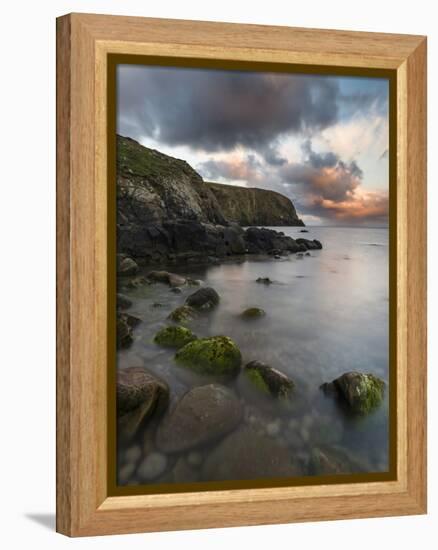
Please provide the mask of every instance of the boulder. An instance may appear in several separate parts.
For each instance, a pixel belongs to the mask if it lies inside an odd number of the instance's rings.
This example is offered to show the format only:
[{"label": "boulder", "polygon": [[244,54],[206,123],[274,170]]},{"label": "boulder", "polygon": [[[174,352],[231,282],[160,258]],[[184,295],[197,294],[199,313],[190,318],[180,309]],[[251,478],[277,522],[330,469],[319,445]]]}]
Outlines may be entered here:
[{"label": "boulder", "polygon": [[315,250],[322,249],[322,245],[321,242],[316,239],[310,240],[302,238],[298,238],[297,240],[296,238],[296,243],[305,247],[305,250]]},{"label": "boulder", "polygon": [[295,253],[300,248],[296,241],[291,237],[271,229],[255,227],[249,227],[244,234],[247,250],[249,254],[276,254],[278,255],[285,252]]},{"label": "boulder", "polygon": [[158,282],[162,283],[167,284],[171,287],[178,287],[182,286],[186,284],[186,279],[180,275],[166,271],[151,271],[146,276],[149,281],[154,282]]},{"label": "boulder", "polygon": [[134,275],[138,272],[139,268],[138,264],[130,257],[122,254],[117,254],[117,275],[122,276],[130,276]]},{"label": "boulder", "polygon": [[167,453],[181,452],[204,445],[210,442],[216,441],[231,431],[240,423],[242,416],[242,405],[231,390],[219,384],[210,384],[194,388],[184,395],[169,415],[165,417],[159,426],[156,435],[156,444],[159,449]]},{"label": "boulder", "polygon": [[259,361],[252,361],[244,367],[244,373],[253,386],[262,392],[276,398],[285,399],[291,397],[295,386],[294,382],[289,377],[283,373]]},{"label": "boulder", "polygon": [[185,304],[197,310],[210,310],[214,308],[219,304],[220,298],[217,292],[213,288],[209,287],[201,288],[192,294],[187,297]]},{"label": "boulder", "polygon": [[222,440],[219,444],[207,457],[202,467],[202,477],[203,481],[243,480],[267,478],[300,476],[303,472],[300,466],[291,456],[287,448],[280,445],[274,438],[260,434],[252,428],[246,426],[242,426]]},{"label": "boulder", "polygon": [[116,401],[118,421],[118,436],[122,440],[131,439],[147,419],[158,416],[166,409],[169,399],[169,388],[165,382],[157,378],[141,367],[129,367],[131,368],[119,369],[117,373],[116,396]]},{"label": "boulder", "polygon": [[192,341],[176,352],[175,359],[179,364],[190,369],[199,374],[214,375],[221,377],[229,377],[236,376],[240,369],[242,359],[240,350],[231,338],[224,336],[216,336],[214,337],[202,338]]},{"label": "boulder", "polygon": [[326,394],[334,395],[342,402],[346,404],[352,412],[363,415],[370,412],[381,404],[384,396],[385,385],[384,381],[372,374],[365,374],[357,372],[349,372],[344,374],[330,383],[324,383],[321,387]]},{"label": "boulder", "polygon": [[188,343],[196,339],[197,337],[192,331],[187,328],[180,326],[169,326],[165,327],[158,331],[154,338],[155,343],[164,347],[173,348],[178,349],[184,346]]},{"label": "boulder", "polygon": [[189,306],[184,305],[179,307],[178,307],[169,314],[168,318],[176,323],[185,324],[189,323],[198,317],[198,312],[193,308]]},{"label": "boulder", "polygon": [[242,313],[241,317],[246,320],[253,320],[258,319],[265,316],[266,312],[262,309],[257,307],[253,307],[245,309]]}]

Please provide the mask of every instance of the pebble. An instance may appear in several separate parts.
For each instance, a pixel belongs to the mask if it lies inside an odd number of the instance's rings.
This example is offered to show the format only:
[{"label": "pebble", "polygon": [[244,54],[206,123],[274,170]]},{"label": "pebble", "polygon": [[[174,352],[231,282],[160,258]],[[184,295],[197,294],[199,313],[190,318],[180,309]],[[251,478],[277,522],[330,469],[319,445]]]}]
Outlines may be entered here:
[{"label": "pebble", "polygon": [[138,476],[143,480],[146,481],[152,480],[160,476],[165,470],[167,466],[167,459],[165,455],[161,453],[157,452],[152,452],[146,457],[140,465],[137,471]]},{"label": "pebble", "polygon": [[140,459],[141,455],[141,448],[137,445],[135,445],[130,447],[126,450],[124,454],[124,458],[125,462],[130,463],[135,463]]}]

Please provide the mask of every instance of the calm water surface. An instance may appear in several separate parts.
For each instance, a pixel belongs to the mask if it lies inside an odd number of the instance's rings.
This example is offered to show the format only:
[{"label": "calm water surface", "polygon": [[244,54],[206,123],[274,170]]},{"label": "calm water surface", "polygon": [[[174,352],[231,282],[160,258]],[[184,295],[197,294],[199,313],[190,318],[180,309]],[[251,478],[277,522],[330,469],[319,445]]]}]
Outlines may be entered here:
[{"label": "calm water surface", "polygon": [[[386,471],[388,467],[388,396],[377,411],[364,418],[351,417],[319,389],[320,385],[352,370],[372,373],[388,381],[389,338],[388,237],[388,229],[316,227],[301,235],[299,228],[274,228],[295,237],[319,238],[324,248],[300,259],[295,255],[279,260],[266,257],[205,267],[178,268],[173,266],[168,269],[201,280],[216,289],[221,298],[220,306],[212,313],[190,326],[198,336],[227,335],[235,341],[241,350],[244,364],[252,360],[260,360],[290,376],[296,383],[297,405],[288,410],[256,398],[240,377],[230,384],[245,403],[245,421],[256,423],[305,461],[313,447],[325,443],[336,444],[362,464],[362,469],[369,472]],[[169,324],[165,317],[176,307],[184,303],[186,296],[194,292],[196,288],[182,288],[182,294],[173,294],[166,285],[157,284],[132,290],[122,290],[135,302],[128,312],[143,318],[143,322],[134,330],[135,340],[132,346],[118,353],[118,368],[143,365],[170,384],[172,402],[201,381],[174,364],[172,352],[153,344],[153,337],[160,328]],[[256,321],[245,322],[238,316],[246,307],[262,307],[268,315]],[[254,282],[259,277],[268,277],[275,283],[268,286]],[[298,436],[291,434],[291,425],[298,426]],[[135,473],[128,483],[136,483]],[[158,302],[162,307],[153,307]]]}]

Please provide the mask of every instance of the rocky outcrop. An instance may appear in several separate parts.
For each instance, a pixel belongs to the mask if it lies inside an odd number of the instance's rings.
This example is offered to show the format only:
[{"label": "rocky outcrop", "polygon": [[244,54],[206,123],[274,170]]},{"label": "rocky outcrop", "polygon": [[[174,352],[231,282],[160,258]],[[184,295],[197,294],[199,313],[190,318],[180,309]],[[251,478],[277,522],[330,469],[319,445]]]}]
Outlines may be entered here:
[{"label": "rocky outcrop", "polygon": [[137,142],[129,138],[117,136],[117,207],[118,223],[123,224],[130,223],[145,226],[169,220],[183,219],[207,223],[224,224],[226,221],[214,194],[204,182],[201,176],[186,162],[166,155],[160,152],[144,147]]},{"label": "rocky outcrop", "polygon": [[255,188],[242,187],[208,182],[206,184],[211,190],[215,196],[224,216],[229,221],[237,223],[242,226],[260,225],[275,226],[304,226],[303,222],[297,215],[294,205],[290,199],[274,191]]},{"label": "rocky outcrop", "polygon": [[[208,184],[186,162],[147,148],[129,138],[117,136],[117,247],[119,254],[119,274],[132,275],[136,270],[136,265],[175,263],[202,263],[236,255],[266,253],[273,255],[307,250],[316,244],[306,246],[279,232],[253,227],[245,231],[241,225],[303,225],[297,216],[293,205],[289,199],[271,191],[224,186]],[[246,193],[245,198],[232,200],[217,200],[224,191],[229,198],[234,193]],[[243,211],[238,216],[240,205]]]}]

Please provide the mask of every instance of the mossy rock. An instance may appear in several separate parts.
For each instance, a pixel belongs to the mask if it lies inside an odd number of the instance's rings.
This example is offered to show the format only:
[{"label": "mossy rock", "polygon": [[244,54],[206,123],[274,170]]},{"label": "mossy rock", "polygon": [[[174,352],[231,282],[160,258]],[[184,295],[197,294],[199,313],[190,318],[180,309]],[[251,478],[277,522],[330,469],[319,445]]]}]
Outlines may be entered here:
[{"label": "mossy rock", "polygon": [[376,408],[382,403],[384,395],[385,385],[384,381],[372,374],[365,374],[357,372],[349,372],[344,374],[330,383],[323,384],[321,387],[326,393],[334,395],[347,404],[351,411],[357,414],[366,415]]},{"label": "mossy rock", "polygon": [[258,319],[265,316],[266,312],[262,309],[257,307],[250,307],[252,308],[248,308],[242,312],[241,317],[246,320],[253,320]]},{"label": "mossy rock", "polygon": [[198,337],[187,328],[180,326],[170,326],[162,329],[155,335],[154,342],[159,345],[166,347],[179,349]]},{"label": "mossy rock", "polygon": [[197,316],[197,312],[194,308],[184,305],[179,307],[174,310],[169,314],[168,319],[169,319],[177,323],[183,324],[187,324],[194,320]]},{"label": "mossy rock", "polygon": [[245,366],[244,372],[247,378],[257,390],[258,390],[277,399],[289,399],[292,395],[295,385],[293,381],[287,375],[259,361],[252,361]]},{"label": "mossy rock", "polygon": [[187,344],[176,353],[175,358],[178,363],[200,374],[224,376],[234,376],[238,374],[241,365],[242,359],[240,350],[230,337],[223,336],[214,336],[216,337],[203,338],[195,340]]}]

